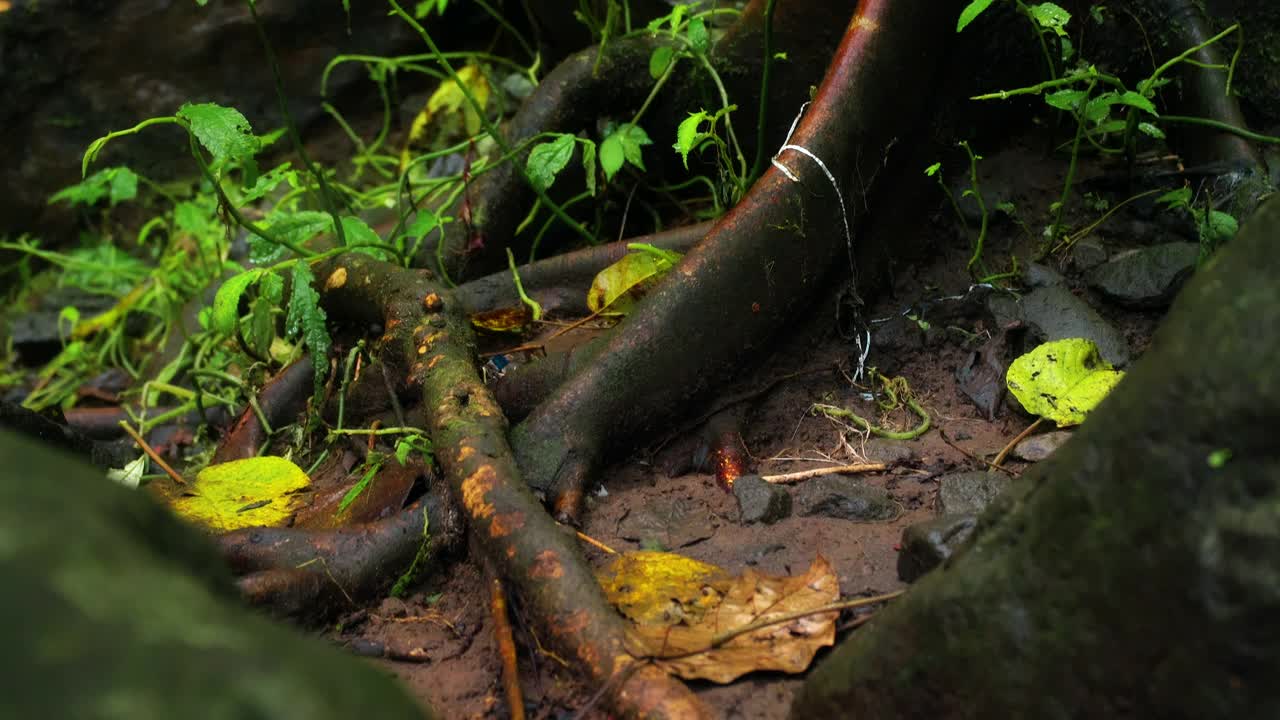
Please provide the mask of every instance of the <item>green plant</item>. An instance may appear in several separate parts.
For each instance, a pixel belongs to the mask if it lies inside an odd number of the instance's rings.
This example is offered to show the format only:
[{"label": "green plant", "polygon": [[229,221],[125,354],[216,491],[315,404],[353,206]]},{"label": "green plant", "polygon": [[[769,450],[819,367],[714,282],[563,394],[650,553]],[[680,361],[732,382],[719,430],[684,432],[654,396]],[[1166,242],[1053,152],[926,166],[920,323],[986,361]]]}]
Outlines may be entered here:
[{"label": "green plant", "polygon": [[1229,213],[1213,209],[1208,197],[1202,206],[1194,202],[1190,188],[1184,187],[1165,193],[1155,200],[1171,210],[1182,209],[1189,213],[1194,220],[1198,233],[1200,250],[1197,264],[1203,264],[1217,249],[1235,236],[1239,227],[1237,219]]}]

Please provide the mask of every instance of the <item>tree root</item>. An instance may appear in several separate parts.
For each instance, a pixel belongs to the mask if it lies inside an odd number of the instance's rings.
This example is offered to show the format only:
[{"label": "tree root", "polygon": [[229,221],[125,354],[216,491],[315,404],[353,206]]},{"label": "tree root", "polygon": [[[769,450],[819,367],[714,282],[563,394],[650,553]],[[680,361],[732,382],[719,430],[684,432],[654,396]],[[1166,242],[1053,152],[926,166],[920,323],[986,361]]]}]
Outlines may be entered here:
[{"label": "tree root", "polygon": [[900,131],[922,110],[916,94],[901,92],[902,86],[926,86],[934,70],[933,54],[920,51],[940,44],[946,11],[917,0],[893,2],[863,0],[812,106],[806,112],[789,144],[778,160],[788,171],[773,167],[757,182],[740,204],[720,221],[658,288],[646,297],[595,359],[557,389],[556,393],[513,430],[512,443],[526,480],[554,497],[557,516],[570,520],[577,518],[584,488],[605,452],[669,417],[671,411],[710,389],[755,354],[817,294],[824,272],[835,262],[854,259],[850,222],[860,216],[861,204],[843,199],[865,194]]},{"label": "tree root", "polygon": [[274,614],[302,621],[328,617],[338,611],[351,609],[353,603],[375,597],[413,565],[425,572],[460,545],[461,525],[456,508],[446,498],[428,496],[389,518],[376,522],[323,531],[288,528],[250,528],[221,535],[217,541],[225,559],[238,576],[239,588],[250,604],[268,609]]},{"label": "tree root", "polygon": [[[304,409],[312,387],[313,371],[309,356],[303,356],[274,376],[262,389],[257,399],[259,408],[272,429],[291,421]],[[251,406],[245,408],[227,433],[219,443],[211,463],[216,464],[257,456],[259,450],[267,438],[266,430],[263,426],[259,414]]]},{"label": "tree root", "polygon": [[[650,664],[630,673],[628,668],[638,662],[624,650],[624,621],[609,605],[573,538],[551,519],[519,474],[506,439],[507,422],[476,371],[472,333],[459,303],[420,274],[353,253],[328,262],[319,268],[324,304],[336,315],[381,325],[387,330],[374,351],[388,358],[395,354],[405,359],[409,385],[420,385],[437,460],[468,521],[473,540],[510,588],[525,601],[545,643],[571,661],[595,687],[609,687],[612,705],[624,715],[643,717],[703,717],[706,711],[682,684]],[[629,672],[624,682],[610,683],[615,674]]]}]

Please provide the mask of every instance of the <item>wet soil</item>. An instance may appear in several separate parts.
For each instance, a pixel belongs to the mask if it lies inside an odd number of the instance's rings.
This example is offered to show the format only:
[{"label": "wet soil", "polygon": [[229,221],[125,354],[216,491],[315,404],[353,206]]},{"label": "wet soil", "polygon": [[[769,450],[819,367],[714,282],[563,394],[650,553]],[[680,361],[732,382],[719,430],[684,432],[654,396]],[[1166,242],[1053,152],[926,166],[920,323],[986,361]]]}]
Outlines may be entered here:
[{"label": "wet soil", "polygon": [[[742,525],[734,496],[719,487],[711,471],[673,472],[706,455],[708,445],[701,428],[684,429],[606,470],[590,500],[583,532],[616,551],[641,550],[641,544],[625,529],[638,513],[676,513],[681,527],[669,549],[738,574],[746,568],[779,575],[800,573],[820,554],[835,568],[843,597],[880,594],[905,587],[896,570],[903,528],[935,517],[939,478],[950,472],[977,470],[1032,421],[1011,398],[1000,404],[992,420],[961,392],[955,373],[997,329],[987,317],[948,320],[963,333],[936,326],[911,342],[886,342],[874,347],[869,362],[907,380],[915,397],[931,416],[933,427],[916,441],[877,441],[809,410],[816,401],[842,405],[901,430],[913,425],[916,419],[903,411],[881,415],[850,381],[858,348],[835,332],[830,302],[799,324],[827,330],[782,339],[765,364],[725,390],[724,398],[750,394],[740,435],[755,472],[770,474],[859,461],[885,443],[906,447],[910,458],[884,472],[859,477],[866,485],[886,490],[898,508],[897,518],[877,523],[792,515],[772,525]],[[330,636],[342,642],[374,641],[402,654],[417,652],[424,662],[375,660],[448,718],[507,717],[483,574],[467,562],[428,582],[407,600],[388,600],[351,618]],[[898,269],[890,290],[868,310],[868,318],[900,318],[905,308],[923,301],[966,293],[972,282],[965,268],[970,252],[969,239],[934,185],[935,193],[918,219],[895,227],[932,234],[928,260]],[[1028,227],[1041,228],[1048,220],[1043,212],[1061,191],[1062,164],[1044,160],[1041,141],[1013,142],[990,167],[988,181],[1018,207]],[[533,718],[576,717],[603,717],[553,656],[540,651],[517,607],[515,621],[527,710]],[[804,677],[758,672],[726,686],[693,682],[694,690],[724,718],[783,718]],[[1070,252],[1045,257],[1044,261],[1066,275],[1068,285],[1123,333],[1136,357],[1145,347],[1161,313],[1113,308],[1088,292],[1070,261]],[[1037,252],[1036,238],[1006,217],[993,223],[986,256],[991,267],[1006,266],[1011,253],[1027,258]],[[1099,215],[1077,198],[1071,225],[1079,228]],[[1130,221],[1122,211],[1111,222],[1109,243],[1114,247]],[[848,641],[859,618],[846,612],[837,641]],[[608,561],[606,552],[584,544],[585,555],[598,566]],[[1008,473],[1018,475],[1026,465],[1009,460]],[[1085,166],[1083,174],[1104,175],[1107,169]],[[695,418],[706,408],[694,408],[687,415]]]}]

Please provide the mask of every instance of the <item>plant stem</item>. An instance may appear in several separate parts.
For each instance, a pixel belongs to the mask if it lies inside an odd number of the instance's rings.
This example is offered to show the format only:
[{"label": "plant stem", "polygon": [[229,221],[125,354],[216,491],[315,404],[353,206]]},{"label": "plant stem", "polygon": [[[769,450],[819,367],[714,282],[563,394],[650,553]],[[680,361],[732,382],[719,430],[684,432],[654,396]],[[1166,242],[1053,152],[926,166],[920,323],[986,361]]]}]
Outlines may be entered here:
[{"label": "plant stem", "polygon": [[[388,0],[394,14],[400,17],[416,31],[427,45],[438,62],[461,92],[486,131],[504,155],[510,154],[510,148],[505,138],[485,113],[466,84],[459,78],[451,63],[443,55],[423,25],[405,11],[397,0]],[[567,214],[564,209],[547,195],[546,191],[533,182],[524,166],[516,162],[517,169],[528,185],[551,211],[558,218],[588,242],[593,242],[595,237],[579,223]]]},{"label": "plant stem", "polygon": [[762,174],[765,159],[766,126],[768,114],[770,84],[774,61],[773,54],[773,19],[776,0],[768,0],[764,13],[764,55],[758,118],[756,157],[752,167],[750,179],[753,180]]}]

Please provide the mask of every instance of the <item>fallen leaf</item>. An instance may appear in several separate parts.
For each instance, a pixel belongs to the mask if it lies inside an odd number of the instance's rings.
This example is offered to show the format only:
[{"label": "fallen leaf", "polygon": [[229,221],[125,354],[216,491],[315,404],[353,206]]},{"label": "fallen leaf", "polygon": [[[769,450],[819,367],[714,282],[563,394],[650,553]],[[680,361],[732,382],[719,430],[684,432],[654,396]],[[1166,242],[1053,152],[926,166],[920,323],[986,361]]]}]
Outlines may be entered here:
[{"label": "fallen leaf", "polygon": [[1123,372],[1116,370],[1101,358],[1097,347],[1092,341],[1082,338],[1070,338],[1045,343],[1013,361],[1006,374],[1006,382],[1011,392],[1028,412],[1052,420],[1060,427],[1081,424],[1088,413],[1104,398],[1123,376]]},{"label": "fallen leaf", "polygon": [[279,526],[285,524],[301,504],[301,497],[296,493],[309,485],[309,478],[303,470],[284,457],[264,456],[207,466],[186,489],[191,494],[176,498],[172,503],[175,512],[193,523],[220,531],[249,527]]},{"label": "fallen leaf", "polygon": [[629,313],[635,301],[672,268],[683,257],[680,253],[664,250],[647,245],[631,244],[629,248],[636,250],[625,255],[617,262],[607,267],[596,276],[588,293],[587,302],[589,309],[595,313],[607,311],[624,315]]},{"label": "fallen leaf", "polygon": [[[749,672],[764,670],[800,673],[808,668],[818,650],[834,643],[837,611],[819,612],[761,627],[713,646],[727,632],[765,621],[819,609],[839,599],[838,578],[825,559],[819,555],[804,575],[773,577],[748,569],[743,575],[728,582],[723,600],[705,610],[699,620],[674,625],[654,624],[635,624],[627,633],[628,650],[638,657],[649,657],[666,670],[685,679],[704,679],[719,683],[728,683]],[[689,597],[687,587],[679,596]]]},{"label": "fallen leaf", "polygon": [[528,307],[523,305],[518,307],[499,308],[494,310],[470,314],[470,320],[474,327],[492,332],[520,332],[528,325],[532,318]]},{"label": "fallen leaf", "polygon": [[720,568],[673,553],[650,551],[620,553],[597,576],[607,598],[624,616],[642,625],[672,625],[678,623],[697,623],[706,610],[719,604],[728,585],[731,576]]}]

